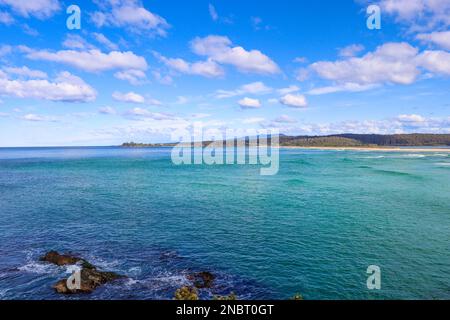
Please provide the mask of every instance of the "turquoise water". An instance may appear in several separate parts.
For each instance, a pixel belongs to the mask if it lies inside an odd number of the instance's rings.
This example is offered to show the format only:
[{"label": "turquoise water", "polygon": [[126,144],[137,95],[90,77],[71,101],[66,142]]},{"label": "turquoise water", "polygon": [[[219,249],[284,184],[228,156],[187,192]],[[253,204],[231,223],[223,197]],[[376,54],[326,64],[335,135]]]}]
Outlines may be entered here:
[{"label": "turquoise water", "polygon": [[[71,148],[0,149],[0,299],[171,299],[176,288],[189,283],[186,276],[193,271],[209,270],[218,276],[214,288],[200,292],[205,298],[234,291],[243,299],[286,299],[298,292],[308,299],[450,299],[450,154],[410,152],[395,153],[340,151],[281,150],[279,175],[259,176],[259,166],[173,166],[170,159],[169,149]],[[65,269],[39,263],[38,256],[51,249],[79,254],[106,270],[118,271],[129,278],[100,288],[93,295],[64,297],[56,295],[51,288],[52,283],[67,275]],[[382,289],[370,292],[366,286],[368,265],[379,265],[382,273]]]}]

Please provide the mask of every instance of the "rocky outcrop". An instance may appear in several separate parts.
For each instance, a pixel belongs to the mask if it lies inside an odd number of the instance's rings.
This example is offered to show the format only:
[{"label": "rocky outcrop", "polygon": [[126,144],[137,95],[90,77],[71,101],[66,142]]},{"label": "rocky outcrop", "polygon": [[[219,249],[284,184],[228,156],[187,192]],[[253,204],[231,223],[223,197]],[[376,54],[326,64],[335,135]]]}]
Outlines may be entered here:
[{"label": "rocky outcrop", "polygon": [[65,294],[88,293],[92,293],[95,289],[102,285],[107,283],[124,277],[112,272],[106,272],[98,271],[95,269],[89,269],[83,268],[81,271],[81,280],[79,288],[73,289],[68,288],[67,283],[68,279],[64,279],[57,282],[53,287],[58,293]]},{"label": "rocky outcrop", "polygon": [[214,285],[213,284],[215,277],[212,273],[205,271],[201,272],[200,272],[189,275],[188,278],[189,280],[193,281],[194,286],[199,289],[210,288]]},{"label": "rocky outcrop", "polygon": [[40,260],[60,266],[71,265],[77,265],[81,267],[80,276],[80,286],[70,286],[70,289],[67,284],[68,279],[63,279],[57,282],[53,287],[58,293],[65,294],[87,293],[91,293],[98,287],[107,283],[125,277],[113,272],[108,272],[100,271],[93,265],[84,259],[72,255],[60,254],[55,251],[50,251],[43,256]]},{"label": "rocky outcrop", "polygon": [[70,265],[80,264],[83,268],[94,269],[95,269],[95,266],[94,266],[85,260],[81,258],[74,256],[75,255],[60,254],[56,251],[50,251],[40,258],[40,261],[48,262],[59,266]]}]

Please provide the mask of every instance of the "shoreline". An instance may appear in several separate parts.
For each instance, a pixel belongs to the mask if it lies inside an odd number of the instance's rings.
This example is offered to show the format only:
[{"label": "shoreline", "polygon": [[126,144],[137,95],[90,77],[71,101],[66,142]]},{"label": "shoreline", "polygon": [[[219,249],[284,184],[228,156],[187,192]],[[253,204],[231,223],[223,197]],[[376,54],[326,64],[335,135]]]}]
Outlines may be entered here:
[{"label": "shoreline", "polygon": [[450,153],[450,148],[438,148],[428,147],[430,148],[422,147],[312,147],[290,146],[279,146],[278,149],[296,149],[315,150],[319,150],[342,151],[369,151],[400,152],[446,152]]}]

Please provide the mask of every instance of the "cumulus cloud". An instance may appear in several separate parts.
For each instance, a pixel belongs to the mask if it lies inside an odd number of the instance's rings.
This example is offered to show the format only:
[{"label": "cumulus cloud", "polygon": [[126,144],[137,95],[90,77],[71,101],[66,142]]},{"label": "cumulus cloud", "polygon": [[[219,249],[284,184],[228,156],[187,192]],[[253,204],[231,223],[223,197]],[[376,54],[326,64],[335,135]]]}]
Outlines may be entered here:
[{"label": "cumulus cloud", "polygon": [[446,75],[450,75],[450,53],[443,51],[425,51],[418,56],[416,60],[420,66],[434,73]]},{"label": "cumulus cloud", "polygon": [[353,57],[346,59],[334,61],[320,61],[310,65],[309,69],[316,73],[320,78],[333,81],[334,85],[311,90],[309,94],[321,94],[345,91],[364,91],[385,84],[397,84],[406,85],[414,83],[424,70],[435,74],[446,75],[450,75],[450,53],[443,51],[425,51],[420,53],[418,49],[407,43],[387,43],[380,46],[374,51],[368,53],[361,57]]},{"label": "cumulus cloud", "polygon": [[96,11],[91,15],[91,19],[97,27],[109,26],[120,27],[124,27],[133,32],[139,33],[146,32],[151,35],[166,36],[167,30],[170,26],[164,18],[148,10],[143,6],[141,1],[135,0],[111,0],[107,1],[96,1],[101,11]]},{"label": "cumulus cloud", "polygon": [[203,76],[209,78],[213,78],[220,77],[224,75],[224,71],[222,67],[215,62],[211,60],[204,61],[200,61],[192,63],[188,62],[183,59],[179,58],[169,58],[165,57],[160,54],[155,52],[154,55],[163,63],[169,68],[174,71],[184,74],[196,75]]},{"label": "cumulus cloud", "polygon": [[423,116],[415,114],[402,114],[404,115],[400,115],[396,118],[400,121],[405,122],[424,123],[426,120]]},{"label": "cumulus cloud", "polygon": [[307,100],[305,96],[300,94],[288,94],[280,98],[280,103],[286,106],[296,108],[304,108],[308,106]]},{"label": "cumulus cloud", "polygon": [[382,0],[378,2],[383,12],[394,17],[398,21],[408,25],[412,31],[430,29],[435,28],[439,26],[446,27],[450,25],[450,2],[447,0]]},{"label": "cumulus cloud", "polygon": [[423,41],[423,42],[430,43],[434,44],[444,49],[449,50],[450,50],[450,31],[444,31],[446,32],[442,32],[422,33],[417,35],[416,38]]},{"label": "cumulus cloud", "polygon": [[48,77],[46,73],[42,71],[38,70],[32,70],[25,66],[21,66],[23,67],[7,67],[3,68],[4,71],[9,74],[14,75],[25,77],[32,78],[44,79]]},{"label": "cumulus cloud", "polygon": [[27,80],[15,79],[9,79],[5,72],[0,71],[0,95],[4,95],[19,98],[28,98],[54,101],[75,102],[88,102],[96,100],[96,92],[92,87],[87,84],[80,78],[73,75],[68,72],[61,72],[55,80],[51,81],[40,79],[31,79]]},{"label": "cumulus cloud", "polygon": [[26,57],[33,60],[41,60],[55,62],[69,65],[87,72],[98,72],[117,69],[127,70],[131,69],[140,70],[146,70],[148,66],[145,58],[137,55],[130,51],[125,52],[113,51],[107,54],[95,49],[86,51],[64,50],[53,52],[45,50],[35,50],[28,48],[22,48],[26,53]]},{"label": "cumulus cloud", "polygon": [[205,56],[214,61],[221,64],[231,65],[235,67],[240,71],[246,73],[269,74],[276,74],[281,72],[277,64],[259,50],[251,50],[249,51],[239,46],[233,46],[231,41],[228,37],[211,35],[204,38],[195,38],[191,43],[191,47],[194,53],[203,56]]},{"label": "cumulus cloud", "polygon": [[325,135],[351,133],[360,134],[360,133],[377,134],[390,134],[413,133],[450,133],[450,117],[436,118],[428,118],[418,115],[401,115],[396,117],[378,120],[352,120],[337,122],[311,123],[283,123],[272,121],[260,124],[265,128],[278,128],[283,134],[304,135]]},{"label": "cumulus cloud", "polygon": [[117,101],[131,103],[141,104],[145,103],[145,98],[141,95],[138,94],[134,92],[123,93],[115,91],[112,95],[113,99],[114,99]]},{"label": "cumulus cloud", "polygon": [[353,58],[332,62],[326,61],[322,61],[314,63],[310,66],[319,76],[325,79],[332,80],[342,83],[355,83],[363,85],[387,82],[402,84],[409,84],[415,81],[417,77],[420,73],[415,64],[410,62],[416,57],[418,50],[407,43],[387,43],[377,48],[375,52],[370,52],[360,58]]},{"label": "cumulus cloud", "polygon": [[216,93],[216,97],[220,99],[223,98],[228,98],[237,96],[241,95],[252,94],[266,94],[270,93],[274,90],[273,89],[267,86],[262,82],[255,82],[243,85],[237,89],[233,90],[218,90]]},{"label": "cumulus cloud", "polygon": [[0,0],[0,6],[6,6],[10,8],[13,12],[21,16],[26,18],[33,17],[40,19],[46,19],[51,17],[60,10],[61,6],[58,0],[36,0],[28,1],[6,0]]},{"label": "cumulus cloud", "polygon": [[238,103],[242,109],[243,108],[245,109],[260,108],[261,106],[261,104],[259,100],[246,97],[238,101]]}]

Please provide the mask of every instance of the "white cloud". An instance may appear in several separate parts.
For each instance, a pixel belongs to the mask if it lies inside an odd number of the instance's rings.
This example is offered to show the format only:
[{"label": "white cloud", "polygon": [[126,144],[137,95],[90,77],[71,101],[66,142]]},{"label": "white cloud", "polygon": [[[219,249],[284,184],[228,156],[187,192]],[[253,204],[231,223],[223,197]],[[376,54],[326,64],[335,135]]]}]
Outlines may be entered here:
[{"label": "white cloud", "polygon": [[359,134],[363,133],[372,134],[390,134],[413,133],[450,133],[450,117],[445,118],[428,118],[418,115],[402,115],[393,118],[378,120],[354,120],[338,122],[324,123],[282,123],[273,121],[269,122],[265,122],[260,125],[266,128],[278,128],[283,134],[302,135],[325,135],[351,133]]},{"label": "white cloud", "polygon": [[35,17],[39,19],[45,19],[49,18],[53,15],[60,10],[60,5],[58,0],[25,0],[21,1],[13,0],[0,0],[0,6],[9,6],[13,12],[23,17]]},{"label": "white cloud", "polygon": [[443,51],[425,51],[420,54],[418,49],[404,42],[402,43],[388,43],[381,45],[374,51],[368,53],[361,57],[353,57],[346,59],[334,61],[320,61],[310,65],[308,68],[318,74],[320,78],[334,81],[333,85],[310,90],[308,94],[322,94],[346,91],[355,92],[367,90],[377,87],[384,84],[397,84],[404,85],[413,84],[422,73],[422,70],[435,74],[446,75],[450,75],[450,53]]},{"label": "white cloud", "polygon": [[170,69],[183,74],[197,75],[206,77],[211,78],[220,77],[224,75],[224,70],[215,62],[211,60],[204,61],[200,61],[192,63],[186,61],[180,58],[169,58],[165,57],[160,54],[155,52],[154,55]]},{"label": "white cloud", "polygon": [[339,56],[344,57],[353,57],[365,49],[366,48],[362,45],[358,44],[353,44],[339,50]]},{"label": "white cloud", "polygon": [[25,66],[20,67],[22,68],[14,67],[6,67],[2,69],[6,72],[6,73],[25,77],[32,78],[44,79],[48,77],[46,73],[42,71],[38,70],[32,70]]},{"label": "white cloud", "polygon": [[68,34],[66,38],[62,44],[65,48],[82,50],[87,49],[96,49],[95,46],[94,46],[87,42],[84,38],[79,35],[75,34]]},{"label": "white cloud", "polygon": [[143,96],[133,92],[124,93],[118,92],[117,91],[112,94],[113,99],[114,99],[117,101],[131,103],[141,104],[145,103],[145,99]]},{"label": "white cloud", "polygon": [[419,34],[415,37],[418,39],[424,41],[422,42],[432,43],[444,49],[450,50],[450,31],[446,31],[444,32],[434,32],[426,34],[425,33]]},{"label": "white cloud", "polygon": [[419,55],[416,59],[419,65],[423,67],[429,71],[439,74],[450,75],[450,53],[443,51],[425,51]]},{"label": "white cloud", "polygon": [[143,32],[147,32],[151,35],[166,36],[167,30],[170,26],[164,18],[144,8],[141,2],[136,0],[112,0],[104,2],[98,2],[98,4],[102,10],[93,13],[91,16],[92,21],[99,27],[105,26],[124,27],[133,32],[141,33]]},{"label": "white cloud", "polygon": [[125,116],[130,116],[138,118],[149,118],[155,120],[172,120],[176,119],[176,117],[170,114],[156,112],[152,112],[146,109],[145,109],[137,107],[126,112]]},{"label": "white cloud", "polygon": [[242,108],[260,108],[261,106],[261,104],[259,100],[246,97],[238,101],[238,103],[241,107]]},{"label": "white cloud", "polygon": [[387,43],[377,48],[375,52],[370,52],[360,58],[352,58],[335,62],[323,61],[314,63],[309,67],[313,70],[322,78],[335,81],[339,83],[354,83],[364,85],[382,83],[410,84],[415,81],[420,72],[413,61],[419,50],[406,43]]},{"label": "white cloud", "polygon": [[113,115],[117,113],[117,112],[114,108],[109,106],[107,106],[99,108],[98,112],[101,114],[109,115]]},{"label": "white cloud", "polygon": [[450,2],[447,0],[381,0],[379,3],[383,12],[384,12],[395,17],[398,21],[410,26],[412,31],[419,30],[427,30],[441,26],[445,27],[450,25]]},{"label": "white cloud", "polygon": [[216,97],[221,99],[222,98],[228,98],[237,96],[241,95],[252,94],[267,94],[273,91],[273,89],[267,86],[262,82],[254,82],[247,84],[243,85],[237,89],[229,91],[230,90],[218,90],[216,93]]},{"label": "white cloud", "polygon": [[27,121],[38,122],[54,122],[58,121],[58,119],[54,117],[38,115],[36,114],[27,114],[23,116],[20,118]]},{"label": "white cloud", "polygon": [[1,24],[10,25],[14,23],[15,21],[13,17],[7,12],[4,12],[0,11],[0,22]]},{"label": "white cloud", "polygon": [[295,85],[291,85],[291,86],[284,88],[279,89],[277,90],[279,94],[284,95],[291,93],[297,92],[301,89],[299,87]]},{"label": "white cloud", "polygon": [[209,4],[208,9],[209,9],[209,13],[213,21],[217,21],[219,18],[218,14],[215,8],[212,4]]},{"label": "white cloud", "polygon": [[426,121],[426,120],[423,116],[415,114],[411,114],[409,115],[405,114],[403,115],[399,115],[398,118],[399,121],[411,123],[411,122],[416,123],[422,123]]},{"label": "white cloud", "polygon": [[144,71],[140,70],[132,69],[129,70],[121,71],[115,73],[114,76],[118,79],[127,81],[131,84],[136,85],[142,84],[142,81],[146,79],[146,75]]},{"label": "white cloud", "polygon": [[254,50],[248,51],[239,46],[233,47],[230,39],[223,36],[210,35],[204,38],[195,38],[191,43],[191,47],[194,53],[202,56],[206,56],[216,62],[222,64],[226,64],[234,66],[240,71],[246,73],[269,74],[276,74],[281,72],[278,65],[267,56],[258,50]]},{"label": "white cloud", "polygon": [[315,88],[308,91],[307,94],[312,95],[319,95],[335,93],[342,92],[360,92],[372,89],[378,86],[379,85],[371,84],[363,85],[356,83],[345,83],[343,84],[335,85]]},{"label": "white cloud", "polygon": [[55,80],[51,82],[47,80],[38,79],[26,80],[13,80],[8,78],[6,74],[0,71],[0,95],[10,96],[20,98],[28,98],[55,101],[74,102],[85,102],[94,101],[96,98],[96,92],[92,87],[87,84],[80,78],[73,75],[68,72],[61,72]]},{"label": "white cloud", "polygon": [[88,72],[98,72],[117,69],[127,70],[131,69],[140,70],[147,70],[147,63],[144,57],[138,56],[130,51],[125,52],[113,51],[107,54],[103,53],[98,50],[81,51],[69,50],[63,50],[55,52],[52,52],[44,50],[36,50],[25,48],[27,52],[27,58],[34,60],[42,60],[55,62],[69,65]]},{"label": "white cloud", "polygon": [[104,34],[100,33],[93,33],[94,38],[98,41],[96,42],[98,42],[106,47],[111,50],[116,51],[118,50],[118,45],[109,40]]},{"label": "white cloud", "polygon": [[286,106],[290,107],[299,108],[303,108],[307,107],[308,104],[305,96],[300,94],[287,94],[280,99],[280,103]]}]

